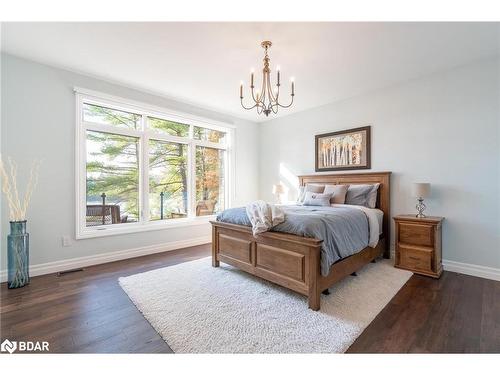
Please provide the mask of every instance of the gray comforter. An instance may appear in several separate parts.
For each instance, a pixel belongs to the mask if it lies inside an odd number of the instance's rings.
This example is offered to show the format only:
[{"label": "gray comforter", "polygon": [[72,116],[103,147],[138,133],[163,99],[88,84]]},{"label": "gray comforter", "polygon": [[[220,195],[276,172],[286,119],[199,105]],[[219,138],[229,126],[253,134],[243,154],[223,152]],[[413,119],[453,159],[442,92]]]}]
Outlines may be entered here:
[{"label": "gray comforter", "polygon": [[[354,254],[368,246],[369,240],[369,226],[367,216],[363,211],[350,207],[324,207],[302,206],[281,206],[285,213],[285,221],[272,228],[272,231],[289,233],[301,236],[315,238],[323,240],[321,251],[321,272],[323,276],[328,275],[331,265],[337,261]],[[217,216],[217,221],[249,226],[251,225],[246,213],[245,207],[226,209]]]}]

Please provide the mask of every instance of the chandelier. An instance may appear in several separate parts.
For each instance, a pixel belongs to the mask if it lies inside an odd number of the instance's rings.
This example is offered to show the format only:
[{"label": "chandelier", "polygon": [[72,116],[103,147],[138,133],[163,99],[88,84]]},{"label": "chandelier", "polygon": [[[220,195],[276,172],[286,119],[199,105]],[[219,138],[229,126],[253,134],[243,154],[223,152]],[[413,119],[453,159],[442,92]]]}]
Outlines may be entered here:
[{"label": "chandelier", "polygon": [[261,88],[254,91],[254,71],[251,72],[251,96],[254,103],[252,106],[246,107],[243,102],[243,81],[240,85],[240,96],[241,104],[244,109],[249,110],[256,108],[258,114],[264,113],[267,117],[272,111],[275,115],[278,111],[279,107],[284,108],[289,108],[293,103],[294,95],[294,80],[291,78],[291,100],[288,105],[284,105],[279,102],[280,90],[281,83],[280,80],[280,69],[278,65],[277,70],[277,81],[275,89],[272,88],[270,74],[271,71],[269,65],[270,59],[268,55],[268,50],[272,45],[271,41],[264,41],[260,44],[265,50],[264,60],[263,58],[264,66],[262,72],[263,72]]}]

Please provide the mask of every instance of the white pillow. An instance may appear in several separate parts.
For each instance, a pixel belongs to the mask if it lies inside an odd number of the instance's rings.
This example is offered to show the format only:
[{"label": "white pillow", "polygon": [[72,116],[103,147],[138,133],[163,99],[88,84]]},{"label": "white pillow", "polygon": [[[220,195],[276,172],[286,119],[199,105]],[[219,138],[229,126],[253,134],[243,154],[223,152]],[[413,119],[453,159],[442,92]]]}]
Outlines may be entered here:
[{"label": "white pillow", "polygon": [[299,188],[297,200],[297,204],[301,204],[303,202],[305,195],[305,186],[299,186]]},{"label": "white pillow", "polygon": [[324,185],[314,184],[307,183],[305,186],[300,186],[299,191],[299,197],[298,195],[297,203],[302,204],[304,201],[306,192],[321,193],[323,193],[325,187]]},{"label": "white pillow", "polygon": [[377,194],[380,184],[381,183],[375,183],[377,184],[373,184],[373,188],[369,194],[368,195],[368,207],[371,208],[375,208],[376,206],[377,198]]},{"label": "white pillow", "polygon": [[305,206],[330,206],[330,200],[333,196],[330,194],[326,194],[311,192],[309,191],[305,193],[305,198],[303,204]]}]

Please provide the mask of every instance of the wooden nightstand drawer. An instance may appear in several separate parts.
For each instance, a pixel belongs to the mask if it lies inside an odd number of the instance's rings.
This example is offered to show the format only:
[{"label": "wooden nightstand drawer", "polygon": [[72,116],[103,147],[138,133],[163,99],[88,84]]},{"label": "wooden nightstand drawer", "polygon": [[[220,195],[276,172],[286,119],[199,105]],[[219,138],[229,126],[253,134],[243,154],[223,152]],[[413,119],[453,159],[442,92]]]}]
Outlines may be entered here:
[{"label": "wooden nightstand drawer", "polygon": [[419,274],[439,278],[442,272],[442,267],[441,260],[442,256],[441,241],[441,234],[443,217],[428,217],[418,218],[413,215],[399,215],[394,217],[395,225],[395,266],[401,268],[409,270]]},{"label": "wooden nightstand drawer", "polygon": [[432,225],[401,222],[398,227],[399,227],[399,242],[407,244],[418,245],[423,246],[427,246],[431,247],[434,243],[434,237],[433,232],[434,228]]},{"label": "wooden nightstand drawer", "polygon": [[400,265],[411,269],[427,271],[432,271],[432,250],[427,250],[404,246],[405,245],[399,245],[400,257]]}]

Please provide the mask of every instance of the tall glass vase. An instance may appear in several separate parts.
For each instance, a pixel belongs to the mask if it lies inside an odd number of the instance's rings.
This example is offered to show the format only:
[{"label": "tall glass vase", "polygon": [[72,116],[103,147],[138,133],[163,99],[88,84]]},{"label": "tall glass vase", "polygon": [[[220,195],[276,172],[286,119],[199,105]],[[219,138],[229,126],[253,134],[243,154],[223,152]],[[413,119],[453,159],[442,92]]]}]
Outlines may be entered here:
[{"label": "tall glass vase", "polygon": [[26,231],[26,221],[10,221],[10,233],[7,238],[8,242],[8,288],[18,288],[29,284],[30,279],[29,274],[29,235]]}]

